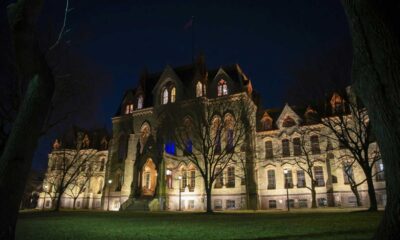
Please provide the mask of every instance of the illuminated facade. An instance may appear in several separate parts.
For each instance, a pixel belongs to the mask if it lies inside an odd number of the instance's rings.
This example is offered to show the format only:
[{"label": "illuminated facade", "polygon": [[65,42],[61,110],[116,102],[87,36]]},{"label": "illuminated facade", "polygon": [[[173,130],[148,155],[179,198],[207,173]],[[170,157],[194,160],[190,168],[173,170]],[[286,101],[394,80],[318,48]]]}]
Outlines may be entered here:
[{"label": "illuminated facade", "polygon": [[[102,209],[119,210],[147,210],[151,208],[159,210],[181,210],[189,211],[204,210],[206,205],[203,181],[194,165],[185,162],[185,154],[177,149],[173,141],[164,140],[159,136],[157,110],[164,105],[187,101],[198,98],[210,99],[221,98],[227,99],[240,95],[248,97],[257,108],[254,118],[256,125],[250,141],[254,142],[253,155],[254,168],[250,177],[255,183],[253,197],[259,209],[286,209],[287,191],[289,195],[289,205],[296,208],[311,207],[311,194],[308,188],[311,180],[300,167],[293,164],[293,159],[300,157],[298,143],[299,133],[304,129],[313,129],[313,134],[309,133],[304,137],[308,142],[313,158],[319,159],[312,170],[315,176],[317,201],[319,206],[354,206],[355,201],[342,167],[337,163],[346,151],[336,143],[328,140],[326,128],[319,122],[308,122],[307,116],[317,111],[310,107],[302,109],[287,105],[282,109],[261,109],[258,95],[253,89],[250,81],[237,64],[212,70],[207,69],[203,59],[199,58],[194,64],[176,68],[168,66],[160,73],[150,74],[146,72],[142,73],[137,87],[126,92],[116,114],[112,119],[112,140],[108,149],[108,162],[104,177],[105,188],[101,193],[101,200]],[[212,197],[212,206],[214,210],[245,209],[248,200],[242,172],[238,166],[230,165],[215,182]],[[383,172],[377,172],[374,178],[378,204],[384,205],[386,201],[384,177]],[[368,205],[367,185],[363,183],[358,188],[363,205]],[[354,167],[353,174],[355,179],[361,181],[363,174],[359,168]],[[330,100],[333,107],[340,99],[340,95],[334,94]],[[383,165],[378,161],[375,171],[383,170]],[[376,145],[372,144],[371,151],[376,150]],[[322,132],[326,135],[316,135],[315,132]],[[192,149],[192,143],[187,147]]]}]

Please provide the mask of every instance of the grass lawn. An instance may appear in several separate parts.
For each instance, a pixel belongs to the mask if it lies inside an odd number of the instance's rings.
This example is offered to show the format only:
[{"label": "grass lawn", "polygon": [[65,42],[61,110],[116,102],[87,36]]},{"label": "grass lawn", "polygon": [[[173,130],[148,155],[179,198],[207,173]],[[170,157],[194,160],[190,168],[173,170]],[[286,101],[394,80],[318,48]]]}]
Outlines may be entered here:
[{"label": "grass lawn", "polygon": [[304,211],[296,211],[288,213],[283,211],[245,212],[226,212],[209,215],[202,213],[186,213],[164,212],[157,213],[149,212],[142,213],[138,212],[105,212],[83,211],[66,211],[58,213],[48,212],[22,212],[19,217],[17,228],[17,239],[108,239],[202,239],[206,240],[213,239],[366,239],[371,238],[383,212],[374,213],[364,212],[352,212],[348,210],[333,210],[325,209],[312,212],[308,210]]}]

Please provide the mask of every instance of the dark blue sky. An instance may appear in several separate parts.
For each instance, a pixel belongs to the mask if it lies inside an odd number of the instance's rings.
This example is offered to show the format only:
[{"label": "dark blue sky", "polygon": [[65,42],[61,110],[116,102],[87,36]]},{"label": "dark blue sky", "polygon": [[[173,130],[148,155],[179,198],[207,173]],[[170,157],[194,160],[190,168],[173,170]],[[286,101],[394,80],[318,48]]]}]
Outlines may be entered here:
[{"label": "dark blue sky", "polygon": [[350,42],[345,14],[338,0],[311,0],[305,1],[295,0],[265,1],[267,0],[221,1],[82,1],[70,3],[74,9],[69,16],[72,46],[113,76],[113,89],[104,98],[105,121],[109,121],[126,89],[135,86],[140,72],[145,66],[151,71],[161,71],[167,63],[176,66],[191,63],[191,29],[185,31],[183,27],[193,14],[195,18],[195,44],[196,52],[205,52],[208,67],[217,67],[224,64],[239,63],[253,82],[254,87],[262,94],[264,105],[269,107],[283,104],[285,87],[292,79],[288,72],[291,67],[299,64],[310,56],[334,47],[341,42]]},{"label": "dark blue sky", "polygon": [[[73,9],[68,16],[68,27],[72,30],[65,36],[65,40],[71,40],[71,48],[83,56],[104,72],[112,76],[112,86],[102,98],[102,112],[98,117],[99,121],[111,126],[111,118],[114,114],[125,90],[135,86],[140,72],[145,66],[151,71],[160,71],[168,64],[175,66],[191,63],[191,29],[184,31],[184,24],[195,15],[195,53],[204,52],[209,69],[230,63],[239,63],[245,72],[252,80],[254,88],[261,93],[264,106],[269,107],[281,106],[284,102],[285,89],[294,80],[289,72],[290,68],[301,64],[311,56],[328,51],[343,43],[349,44],[350,38],[345,14],[338,0],[281,0],[277,1],[259,0],[225,1],[183,1],[171,0],[167,1],[87,0],[71,0],[70,4]],[[58,1],[51,7],[53,16],[60,18],[63,8],[63,1]],[[34,166],[42,166],[45,160],[37,160]],[[96,84],[95,78],[92,84]]]}]

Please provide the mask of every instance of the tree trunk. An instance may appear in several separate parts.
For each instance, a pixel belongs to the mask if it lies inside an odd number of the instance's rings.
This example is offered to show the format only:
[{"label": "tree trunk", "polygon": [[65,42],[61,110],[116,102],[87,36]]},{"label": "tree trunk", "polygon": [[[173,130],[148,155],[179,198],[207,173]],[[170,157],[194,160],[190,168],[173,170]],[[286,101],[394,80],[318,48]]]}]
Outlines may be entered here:
[{"label": "tree trunk", "polygon": [[368,210],[371,211],[376,211],[378,210],[377,205],[377,201],[376,197],[375,188],[373,183],[373,179],[371,171],[371,169],[369,169],[365,171],[367,185],[368,187],[368,192],[370,205]]},{"label": "tree trunk", "polygon": [[58,197],[57,197],[54,209],[55,212],[58,212],[60,210],[61,202],[61,196],[63,195],[59,194],[58,193]]},{"label": "tree trunk", "polygon": [[76,208],[76,202],[77,198],[74,198],[73,201],[73,210],[77,209]]},{"label": "tree trunk", "polygon": [[353,42],[353,78],[356,94],[361,98],[367,109],[380,150],[385,168],[387,200],[386,211],[375,235],[375,239],[400,239],[400,193],[398,189],[400,185],[400,97],[400,29],[398,25],[400,21],[400,7],[397,1],[365,0],[341,0],[348,16]]},{"label": "tree trunk", "polygon": [[209,213],[213,213],[212,205],[211,204],[211,199],[212,201],[211,196],[212,198],[211,191],[212,193],[211,188],[212,187],[206,187],[206,204],[207,204],[206,208],[206,212]]},{"label": "tree trunk", "polygon": [[354,197],[355,195],[356,201],[357,207],[358,207],[362,206],[361,199],[358,191],[358,187],[356,185],[352,185],[350,186],[352,193],[353,191]]},{"label": "tree trunk", "polygon": [[317,208],[316,193],[315,186],[316,185],[312,184],[311,189],[311,193],[312,199],[311,208]]}]

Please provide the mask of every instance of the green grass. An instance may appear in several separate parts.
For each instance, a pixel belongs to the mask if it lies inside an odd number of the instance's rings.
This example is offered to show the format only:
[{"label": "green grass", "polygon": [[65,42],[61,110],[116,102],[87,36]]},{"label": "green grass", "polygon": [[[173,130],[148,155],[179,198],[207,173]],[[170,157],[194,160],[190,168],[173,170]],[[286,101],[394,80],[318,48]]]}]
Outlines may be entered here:
[{"label": "green grass", "polygon": [[373,233],[376,228],[382,213],[358,212],[352,212],[344,210],[321,210],[317,211],[297,211],[288,213],[282,211],[254,212],[226,212],[209,215],[202,213],[182,213],[162,212],[158,213],[118,212],[96,212],[84,211],[80,212],[68,211],[58,213],[48,212],[24,212],[20,214],[17,226],[17,239],[135,239],[253,239],[366,239],[371,238]]}]

